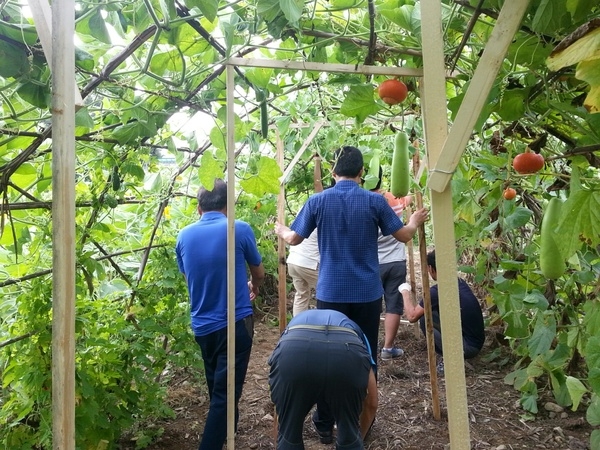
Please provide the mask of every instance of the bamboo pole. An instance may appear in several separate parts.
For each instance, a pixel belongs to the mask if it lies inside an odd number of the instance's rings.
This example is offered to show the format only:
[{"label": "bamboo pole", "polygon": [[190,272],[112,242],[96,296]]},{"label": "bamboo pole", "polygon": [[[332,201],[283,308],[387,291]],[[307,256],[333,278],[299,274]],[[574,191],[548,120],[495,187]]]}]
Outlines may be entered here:
[{"label": "bamboo pole", "polygon": [[[457,277],[451,189],[448,187],[442,192],[431,191],[431,211],[437,260],[438,284],[443,295],[440,299],[440,311],[441,325],[444,332],[443,344],[450,443],[451,450],[470,450],[470,438],[462,339]],[[423,114],[428,167],[435,167],[448,132],[446,91],[441,13],[441,0],[421,0],[421,17],[428,17],[428,32],[423,34],[423,65],[424,69],[422,95],[423,103]]]},{"label": "bamboo pole", "polygon": [[71,450],[75,448],[75,252],[75,99],[74,23],[74,0],[55,0],[53,4],[52,25],[52,64],[54,68],[52,90],[52,117],[53,127],[52,156],[53,202],[52,211],[53,233],[53,283],[52,306],[53,310],[52,329],[52,440],[54,450]]},{"label": "bamboo pole", "polygon": [[[432,409],[433,415],[436,420],[440,420],[441,418],[436,361],[436,357],[434,339],[430,290],[429,278],[427,268],[427,248],[424,224],[421,224],[418,229],[419,252],[420,258],[423,299],[425,314],[425,326],[427,347],[428,361],[431,382],[432,402]],[[423,201],[421,192],[417,192],[416,197],[417,209],[423,208]]]},{"label": "bamboo pole", "polygon": [[[228,368],[227,375],[227,450],[235,450],[235,142],[234,137],[235,127],[234,104],[234,82],[235,66],[228,65],[226,69],[227,123],[227,194],[228,198],[227,205],[227,217],[228,227],[227,250],[228,254],[227,263],[228,279],[227,277],[228,303],[227,317],[228,321],[227,346],[228,344],[227,363]],[[204,430],[210,433],[212,430]]]},{"label": "bamboo pole", "polygon": [[[278,282],[279,308],[279,330],[282,334],[287,324],[287,287],[286,277],[287,273],[286,260],[286,244],[282,238],[278,236]],[[285,183],[281,181],[277,205],[277,218],[280,224],[285,224]],[[276,157],[280,168],[283,170],[284,166],[284,145],[280,135],[277,132],[276,151]]]}]

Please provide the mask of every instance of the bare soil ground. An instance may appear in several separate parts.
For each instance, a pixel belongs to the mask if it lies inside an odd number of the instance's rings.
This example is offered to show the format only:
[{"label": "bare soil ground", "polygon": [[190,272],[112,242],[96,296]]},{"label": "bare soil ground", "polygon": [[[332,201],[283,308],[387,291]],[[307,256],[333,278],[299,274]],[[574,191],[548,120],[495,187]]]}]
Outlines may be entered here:
[{"label": "bare soil ground", "polygon": [[[502,381],[512,366],[501,356],[490,358],[491,354],[506,354],[498,340],[502,330],[487,329],[488,338],[481,354],[466,366],[466,377],[471,449],[511,450],[524,449],[589,450],[589,437],[592,430],[581,411],[548,412],[543,406],[550,398],[540,401],[540,412],[534,420],[527,419],[519,404],[519,393]],[[376,422],[365,443],[366,449],[444,450],[450,448],[444,377],[437,379],[442,416],[441,420],[435,420],[432,411],[432,397],[425,339],[416,333],[412,325],[401,325],[396,343],[406,351],[402,357],[391,361],[379,361],[379,407]],[[240,418],[235,449],[275,449],[274,409],[269,397],[267,360],[278,339],[279,328],[269,324],[270,313],[257,318],[252,356],[240,407]],[[182,377],[170,386],[169,401],[178,416],[174,419],[147,425],[164,429],[162,436],[147,448],[151,450],[197,450],[207,412],[208,398],[205,386],[192,384]],[[308,450],[334,449],[334,445],[321,445],[307,417],[304,435],[305,445]],[[124,440],[121,446],[123,450],[135,448],[135,442]]]}]

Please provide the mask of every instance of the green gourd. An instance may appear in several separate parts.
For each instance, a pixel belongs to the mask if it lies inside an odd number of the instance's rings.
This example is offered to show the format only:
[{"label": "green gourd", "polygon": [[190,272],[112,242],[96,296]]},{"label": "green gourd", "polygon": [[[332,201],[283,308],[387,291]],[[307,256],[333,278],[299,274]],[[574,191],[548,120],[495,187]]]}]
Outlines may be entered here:
[{"label": "green gourd", "polygon": [[566,269],[565,261],[561,254],[557,241],[558,237],[555,230],[559,222],[562,203],[560,199],[554,197],[549,202],[547,206],[542,219],[540,237],[540,269],[545,278],[556,279],[563,275]]},{"label": "green gourd", "polygon": [[391,179],[391,193],[396,197],[403,197],[407,195],[409,191],[410,180],[409,169],[409,139],[406,133],[402,132],[398,132],[395,137],[393,154],[392,158]]}]

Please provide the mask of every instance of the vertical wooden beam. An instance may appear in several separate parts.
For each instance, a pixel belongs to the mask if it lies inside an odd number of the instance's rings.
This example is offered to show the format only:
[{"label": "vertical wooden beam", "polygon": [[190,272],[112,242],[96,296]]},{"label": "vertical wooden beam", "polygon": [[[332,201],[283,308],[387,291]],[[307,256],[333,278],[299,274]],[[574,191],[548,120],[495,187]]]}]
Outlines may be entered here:
[{"label": "vertical wooden beam", "polygon": [[[437,259],[438,283],[440,287],[440,307],[441,325],[444,331],[443,344],[450,443],[452,450],[470,450],[470,438],[465,377],[456,263],[451,190],[449,186],[442,192],[431,191],[432,218]],[[423,33],[422,40],[424,73],[423,80],[423,111],[426,147],[429,167],[435,166],[447,135],[447,109],[441,13],[441,0],[421,0],[421,16],[427,19],[427,32]]]},{"label": "vertical wooden beam", "polygon": [[[235,131],[234,92],[235,85],[234,81],[235,67],[227,64],[226,71],[227,125],[227,172],[228,194],[227,211],[228,231],[227,248],[228,256],[227,260],[228,280],[228,310],[227,314],[228,322],[228,335],[227,339],[228,345],[227,363],[228,367],[227,382],[227,450],[235,450],[235,144],[234,135]],[[204,430],[210,433],[212,430]]]},{"label": "vertical wooden beam", "polygon": [[53,239],[53,291],[52,305],[53,309],[52,332],[52,413],[53,449],[58,450],[75,450],[75,244],[75,104],[74,91],[75,81],[74,40],[74,0],[54,0],[52,19],[54,33],[52,35],[52,64],[54,68],[52,88],[52,123],[53,127],[52,150],[52,158],[53,200],[52,205]]},{"label": "vertical wooden beam", "polygon": [[[278,239],[278,276],[279,316],[279,330],[281,334],[284,330],[287,323],[287,287],[286,247],[285,242],[280,236]],[[285,174],[280,185],[277,206],[277,219],[280,223],[285,224]],[[276,157],[280,168],[283,172],[284,164],[284,142],[277,131],[276,152]]]}]

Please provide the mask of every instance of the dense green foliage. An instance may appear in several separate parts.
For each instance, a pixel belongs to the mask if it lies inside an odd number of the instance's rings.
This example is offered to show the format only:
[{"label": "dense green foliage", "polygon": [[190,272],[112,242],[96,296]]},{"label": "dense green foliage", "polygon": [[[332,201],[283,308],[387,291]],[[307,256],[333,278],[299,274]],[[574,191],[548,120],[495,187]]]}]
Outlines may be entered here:
[{"label": "dense green foliage", "polygon": [[[164,384],[178,367],[198,377],[203,367],[189,329],[186,288],[175,262],[173,248],[178,229],[196,219],[195,192],[225,172],[225,59],[230,56],[332,63],[422,67],[421,33],[428,25],[416,0],[336,0],[322,1],[254,0],[234,3],[215,0],[76,1],[76,74],[84,105],[77,111],[77,239],[77,439],[79,448],[111,448],[121,433],[148,418],[172,414],[164,404]],[[504,60],[453,180],[454,222],[460,266],[486,293],[492,322],[502,324],[515,368],[505,381],[521,391],[525,413],[536,414],[539,389],[550,389],[558,403],[586,410],[589,423],[600,428],[600,114],[599,8],[596,0],[533,0]],[[51,333],[52,299],[51,75],[26,0],[0,1],[0,292],[0,447],[14,449],[51,448]],[[325,123],[285,184],[290,218],[313,189],[309,155],[318,151],[324,158],[325,185],[332,151],[345,143],[363,148],[368,170],[364,186],[370,188],[381,165],[388,188],[394,133],[399,129],[411,134],[411,153],[424,152],[420,79],[405,77],[409,92],[406,102],[390,107],[377,98],[376,86],[387,77],[237,67],[235,79],[237,216],[253,224],[268,273],[277,273],[276,242],[272,234],[281,171],[274,157],[277,136],[281,137],[287,163],[299,152],[313,128]],[[499,13],[503,0],[442,0],[449,126],[457,113]],[[556,196],[564,202],[554,231],[566,274],[555,280],[545,280],[540,271],[540,226],[543,208]],[[523,176],[512,171],[511,159],[527,147],[544,155],[547,164],[539,173]],[[571,46],[547,59],[560,42],[579,27],[588,25],[585,43],[577,52]],[[509,185],[519,192],[516,201],[503,201],[502,192]],[[157,430],[138,433],[138,446],[143,447]],[[600,448],[600,429],[592,433],[592,448]],[[427,171],[411,189],[426,187]]]}]

